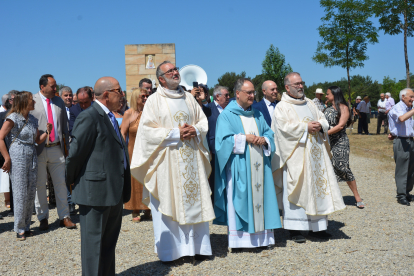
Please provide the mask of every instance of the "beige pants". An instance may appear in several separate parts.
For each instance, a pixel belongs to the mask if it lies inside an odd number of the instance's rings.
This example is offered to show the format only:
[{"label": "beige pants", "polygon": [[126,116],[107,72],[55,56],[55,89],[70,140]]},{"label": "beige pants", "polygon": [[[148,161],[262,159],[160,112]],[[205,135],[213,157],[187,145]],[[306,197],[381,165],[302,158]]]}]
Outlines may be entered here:
[{"label": "beige pants", "polygon": [[37,182],[35,204],[36,211],[39,221],[49,218],[49,212],[46,189],[47,175],[46,167],[48,168],[53,182],[55,193],[56,203],[58,215],[60,220],[64,219],[66,217],[70,217],[67,199],[67,189],[65,181],[65,158],[61,150],[60,145],[48,148],[44,148],[42,152],[38,157],[38,165]]}]

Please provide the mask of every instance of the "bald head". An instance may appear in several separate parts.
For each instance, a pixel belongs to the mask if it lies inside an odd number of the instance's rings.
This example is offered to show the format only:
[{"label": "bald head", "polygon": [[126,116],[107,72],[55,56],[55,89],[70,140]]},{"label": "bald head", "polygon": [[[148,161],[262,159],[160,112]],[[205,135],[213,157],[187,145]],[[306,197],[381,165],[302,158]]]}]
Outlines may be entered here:
[{"label": "bald head", "polygon": [[102,77],[95,83],[94,90],[96,98],[101,98],[104,92],[113,89],[113,88],[118,82],[115,78],[111,77]]},{"label": "bald head", "polygon": [[268,80],[262,83],[262,89],[264,96],[268,101],[273,102],[277,100],[278,94],[277,86],[275,82],[271,80]]}]

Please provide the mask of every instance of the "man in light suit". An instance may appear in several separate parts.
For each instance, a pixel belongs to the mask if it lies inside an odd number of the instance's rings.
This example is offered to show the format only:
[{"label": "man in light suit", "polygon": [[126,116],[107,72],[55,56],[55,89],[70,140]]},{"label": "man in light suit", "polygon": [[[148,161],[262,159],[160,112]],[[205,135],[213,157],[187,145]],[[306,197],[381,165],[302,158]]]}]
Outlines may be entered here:
[{"label": "man in light suit", "polygon": [[56,91],[56,82],[53,76],[48,73],[40,77],[39,83],[40,91],[32,97],[35,102],[35,110],[30,112],[33,116],[37,118],[39,125],[38,129],[41,134],[46,132],[47,123],[53,123],[53,128],[46,141],[36,147],[38,158],[38,167],[35,205],[37,216],[40,222],[39,229],[43,231],[49,228],[48,220],[49,216],[49,211],[46,192],[47,173],[46,168],[49,170],[54,186],[58,214],[60,221],[60,225],[70,229],[76,228],[76,224],[71,221],[67,198],[67,188],[65,182],[65,147],[69,149],[68,137],[69,139],[68,126],[68,121],[65,104],[61,98],[55,95]]},{"label": "man in light suit", "polygon": [[212,197],[214,200],[214,184],[215,172],[214,174],[215,168],[215,143],[216,123],[219,115],[229,103],[230,95],[228,91],[228,87],[218,85],[214,89],[213,95],[214,97],[214,102],[209,103],[207,107],[211,110],[210,115],[211,116],[207,116],[208,122],[208,126],[209,126],[207,134],[208,144],[212,159],[211,160],[212,173],[211,174],[209,180],[210,187],[212,192]]},{"label": "man in light suit", "polygon": [[75,203],[79,205],[79,210],[81,230],[81,247],[82,275],[115,275],[115,249],[121,226],[123,203],[130,201],[131,189],[131,180],[129,158],[126,144],[119,131],[119,127],[113,113],[118,109],[122,93],[118,81],[111,77],[103,77],[96,82],[95,89],[96,101],[91,107],[81,112],[76,119],[72,133],[71,147],[66,162],[67,175],[66,182],[69,185],[73,183],[72,198]]},{"label": "man in light suit", "polygon": [[278,94],[277,86],[275,82],[270,80],[266,80],[262,85],[262,89],[264,96],[264,97],[260,102],[256,103],[253,104],[253,108],[254,108],[260,111],[263,115],[270,128],[271,124],[271,120],[275,107],[278,102],[277,100]]}]

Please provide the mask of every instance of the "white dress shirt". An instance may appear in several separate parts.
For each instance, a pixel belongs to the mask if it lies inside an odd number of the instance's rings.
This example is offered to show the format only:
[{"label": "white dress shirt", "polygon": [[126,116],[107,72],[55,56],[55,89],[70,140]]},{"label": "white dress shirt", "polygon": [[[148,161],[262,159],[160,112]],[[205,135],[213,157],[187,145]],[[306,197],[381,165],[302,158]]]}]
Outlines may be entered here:
[{"label": "white dress shirt", "polygon": [[223,110],[224,110],[215,100],[214,102],[220,114]]},{"label": "white dress shirt", "polygon": [[[61,141],[59,139],[59,134],[57,130],[57,119],[55,109],[55,105],[57,109],[58,107],[53,103],[53,99],[57,97],[57,95],[50,100],[51,109],[52,111],[54,126],[53,124],[53,129],[55,133],[55,142]],[[48,123],[49,122],[48,117],[48,104],[46,100],[47,98],[39,91],[40,96],[42,100],[43,106],[44,106],[47,119]]]},{"label": "white dress shirt", "polygon": [[386,107],[387,99],[384,99],[384,101],[381,101],[381,99],[379,99],[377,104],[378,112],[385,113],[386,109]]},{"label": "white dress shirt", "polygon": [[275,108],[276,107],[272,105],[272,103],[265,98],[263,98],[265,103],[266,103],[266,104],[270,117],[273,118],[272,116]]},{"label": "white dress shirt", "polygon": [[70,119],[70,113],[69,108],[65,106],[67,114],[68,120]]}]

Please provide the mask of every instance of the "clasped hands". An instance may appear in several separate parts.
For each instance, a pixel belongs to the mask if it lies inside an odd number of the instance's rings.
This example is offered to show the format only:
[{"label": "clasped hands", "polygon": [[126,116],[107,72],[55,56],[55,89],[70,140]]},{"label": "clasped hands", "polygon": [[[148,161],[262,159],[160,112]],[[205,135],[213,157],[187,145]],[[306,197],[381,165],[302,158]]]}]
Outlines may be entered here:
[{"label": "clasped hands", "polygon": [[315,134],[320,131],[322,127],[320,123],[315,121],[312,121],[308,123],[308,132],[312,134]]},{"label": "clasped hands", "polygon": [[252,134],[246,134],[246,141],[251,144],[261,146],[267,145],[266,139],[263,137],[256,136]]},{"label": "clasped hands", "polygon": [[183,124],[185,125],[179,126],[180,134],[180,139],[183,140],[189,140],[192,138],[196,137],[197,135],[195,128],[193,126],[189,125],[186,123]]}]

